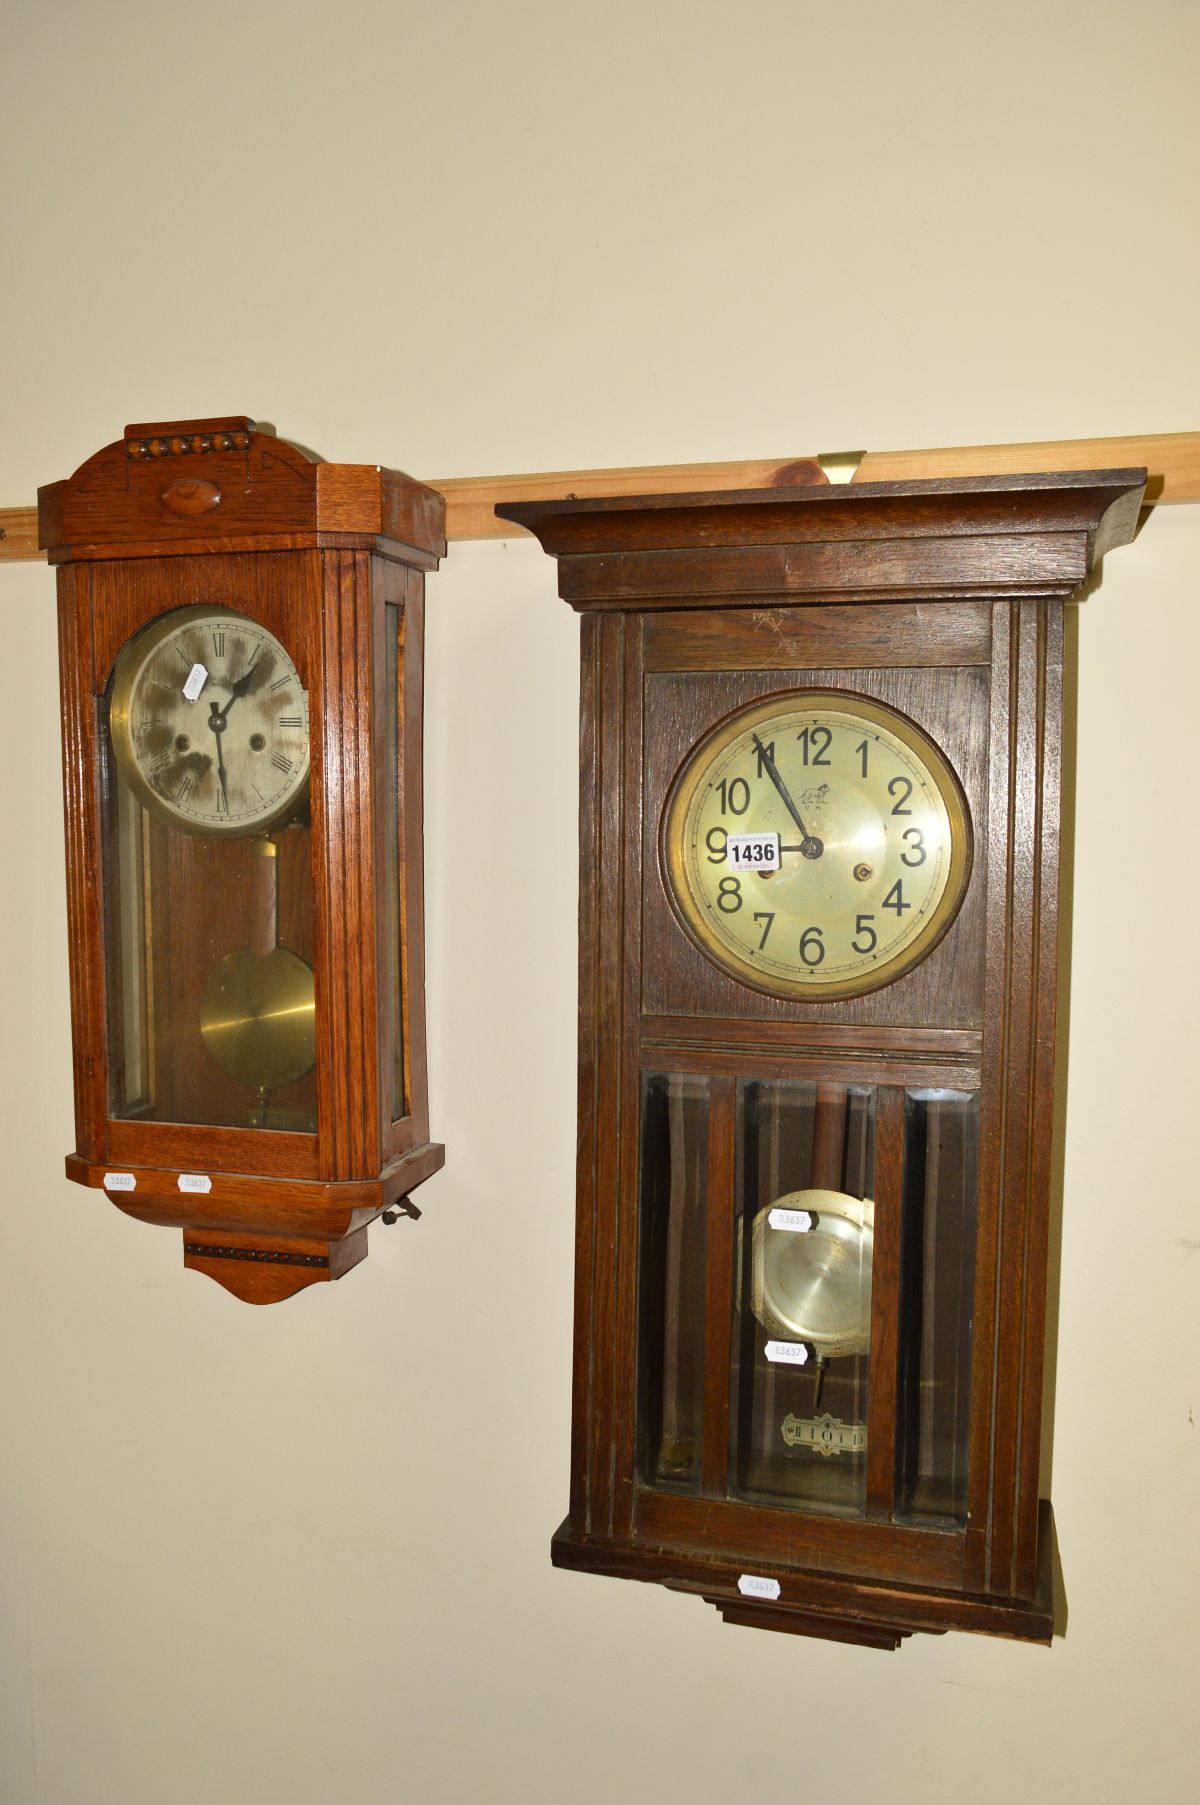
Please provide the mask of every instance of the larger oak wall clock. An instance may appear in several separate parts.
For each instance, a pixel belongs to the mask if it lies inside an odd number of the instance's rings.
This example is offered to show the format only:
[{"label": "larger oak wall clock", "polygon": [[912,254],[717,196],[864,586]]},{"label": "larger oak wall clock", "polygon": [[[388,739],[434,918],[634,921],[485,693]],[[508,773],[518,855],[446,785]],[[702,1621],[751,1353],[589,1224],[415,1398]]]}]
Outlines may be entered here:
[{"label": "larger oak wall clock", "polygon": [[552,1542],[555,1563],[700,1593],[730,1621],[892,1648],[914,1630],[972,1629],[1045,1642],[1052,1636],[1052,1517],[1039,1478],[1058,947],[1064,608],[1105,550],[1132,538],[1146,473],[1126,471],[513,505],[497,511],[533,531],[559,562],[561,595],[583,614],[579,1149],[571,1512]]},{"label": "larger oak wall clock", "polygon": [[320,464],[241,417],[133,426],[64,481],[39,491],[40,537],[58,571],[76,1141],[66,1172],[144,1221],[182,1227],[185,1262],[249,1302],[271,1303],[346,1272],[365,1255],[368,1221],[410,1207],[407,1195],[443,1163],[444,1148],[429,1141],[424,1016],[421,797],[424,577],[445,550],[443,498],[404,475],[374,466]]}]

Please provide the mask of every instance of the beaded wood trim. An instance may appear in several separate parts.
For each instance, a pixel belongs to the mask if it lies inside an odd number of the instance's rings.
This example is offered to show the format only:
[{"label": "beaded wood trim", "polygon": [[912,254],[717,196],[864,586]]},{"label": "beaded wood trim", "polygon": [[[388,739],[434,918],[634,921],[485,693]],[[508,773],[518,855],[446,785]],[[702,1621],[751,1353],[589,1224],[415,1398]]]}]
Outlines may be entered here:
[{"label": "beaded wood trim", "polygon": [[245,450],[249,447],[251,434],[243,430],[232,430],[165,437],[157,436],[125,439],[125,451],[128,458],[139,460],[168,456],[198,455]]},{"label": "beaded wood trim", "polygon": [[189,1243],[185,1241],[184,1247],[185,1255],[197,1258],[215,1258],[306,1267],[328,1268],[330,1264],[328,1256],[305,1254],[292,1251]]}]

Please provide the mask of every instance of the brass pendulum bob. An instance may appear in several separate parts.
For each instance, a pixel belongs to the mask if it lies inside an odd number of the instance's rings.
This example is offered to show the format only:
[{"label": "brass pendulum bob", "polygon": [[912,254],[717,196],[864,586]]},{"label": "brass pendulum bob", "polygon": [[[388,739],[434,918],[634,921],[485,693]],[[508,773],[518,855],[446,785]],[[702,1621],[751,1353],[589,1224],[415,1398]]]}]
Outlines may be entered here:
[{"label": "brass pendulum bob", "polygon": [[305,962],[278,942],[277,847],[270,837],[252,842],[258,873],[256,905],[251,945],[232,952],[217,964],[205,985],[201,1003],[201,1032],[208,1055],[232,1078],[257,1089],[257,1101],[249,1116],[250,1126],[267,1127],[269,1094],[301,1080],[315,1064],[315,1001],[313,972]]}]

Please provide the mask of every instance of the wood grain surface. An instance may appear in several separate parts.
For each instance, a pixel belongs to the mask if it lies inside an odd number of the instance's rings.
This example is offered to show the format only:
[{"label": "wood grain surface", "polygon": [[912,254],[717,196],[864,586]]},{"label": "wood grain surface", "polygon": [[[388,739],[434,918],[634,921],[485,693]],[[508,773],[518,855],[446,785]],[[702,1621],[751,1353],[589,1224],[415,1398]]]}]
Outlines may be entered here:
[{"label": "wood grain surface", "polygon": [[[1063,605],[1102,552],[1135,531],[1142,473],[1087,470],[1035,478],[632,498],[511,507],[558,559],[560,592],[581,611],[580,1068],[571,1514],[553,1542],[556,1562],[699,1591],[731,1621],[893,1648],[912,1629],[964,1628],[1047,1641],[1052,1631],[1052,1517],[1037,1487],[1054,1072]],[[674,780],[696,743],[741,706],[802,688],[848,690],[900,709],[940,745],[965,795],[974,848],[965,900],[943,938],[912,971],[859,997],[802,1003],[748,988],[703,955],[669,902],[659,843]],[[701,1461],[660,1474],[638,1440],[638,1248],[661,1245],[641,1221],[638,1105],[641,1082],[687,1086],[703,1108],[703,1321],[688,1326],[703,1348]],[[831,1357],[823,1407],[792,1372],[761,1371],[761,1335],[746,1302],[746,1227],[766,1200],[798,1185],[852,1190],[871,1182],[875,1205],[869,1356]],[[865,1427],[864,1464],[797,1479],[779,1440],[779,1415],[809,1406]],[[770,1155],[749,1154],[748,1095],[773,1088],[792,1098],[786,1155],[776,1121]],[[978,1172],[941,1121],[939,1100],[978,1128]],[[910,1114],[929,1111],[930,1165],[915,1164],[909,1220]],[[738,1572],[777,1577],[781,1608],[738,1593]],[[913,1484],[920,1437],[946,1466]],[[870,1173],[850,1160],[870,1119]],[[973,1346],[965,1352],[961,1326],[973,1314]]]},{"label": "wood grain surface", "polygon": [[[108,1193],[131,1216],[185,1228],[185,1262],[251,1302],[277,1301],[312,1283],[339,1277],[365,1255],[365,1222],[395,1205],[443,1164],[444,1148],[429,1141],[424,1012],[421,755],[424,575],[445,548],[442,498],[400,473],[373,466],[325,466],[238,418],[133,426],[64,481],[40,490],[41,536],[58,566],[69,930],[77,1136],[67,1175],[98,1188],[111,1168],[133,1179],[133,1188]],[[125,1096],[117,864],[106,802],[117,776],[108,769],[106,704],[114,662],[133,634],[162,612],[199,601],[230,608],[265,627],[289,650],[310,700],[312,740],[308,807],[274,836],[278,942],[312,969],[316,999],[315,1072],[270,1095],[282,1126],[252,1126],[253,1088],[232,1078],[203,1052],[200,1000],[216,959],[243,946],[262,952],[261,865],[251,841],[183,834],[147,814],[141,832],[145,1028],[149,1048],[139,1096]],[[401,886],[398,966],[383,874],[386,865]],[[390,1084],[397,1034],[403,1041],[404,1080],[397,1110]],[[203,1175],[210,1187],[200,1195],[179,1190],[180,1173]],[[388,730],[393,729],[395,795],[386,787]],[[389,664],[387,634],[399,648]]]},{"label": "wood grain surface", "polygon": [[[685,491],[746,489],[825,480],[817,458],[802,457],[430,479],[426,486],[445,497],[445,539],[459,540],[506,536],[515,529],[497,518],[497,506],[555,497],[602,498]],[[1085,439],[864,453],[855,473],[855,484],[945,477],[1017,474],[1028,471],[1147,467],[1146,504],[1200,502],[1200,431]],[[40,558],[36,508],[27,504],[0,508],[0,562]],[[409,535],[396,512],[388,512],[389,527],[401,541]],[[329,516],[334,519],[347,498],[339,493]]]}]

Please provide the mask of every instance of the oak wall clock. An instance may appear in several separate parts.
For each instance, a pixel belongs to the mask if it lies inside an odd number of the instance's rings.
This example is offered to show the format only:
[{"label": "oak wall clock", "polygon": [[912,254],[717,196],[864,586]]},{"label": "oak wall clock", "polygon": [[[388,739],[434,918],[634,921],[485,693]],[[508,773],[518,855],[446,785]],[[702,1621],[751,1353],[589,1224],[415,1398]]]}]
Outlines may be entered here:
[{"label": "oak wall clock", "polygon": [[40,538],[58,572],[76,1142],[66,1173],[144,1221],[182,1227],[185,1262],[248,1302],[276,1302],[317,1281],[339,1278],[365,1255],[368,1221],[409,1208],[408,1193],[443,1164],[444,1148],[429,1141],[424,1015],[422,840],[423,577],[445,551],[443,498],[400,473],[373,466],[320,464],[241,417],[133,426],[64,481],[39,490]]},{"label": "oak wall clock", "polygon": [[555,1563],[700,1593],[731,1621],[890,1648],[915,1630],[969,1629],[1046,1642],[1052,1634],[1052,1519],[1039,1474],[1057,985],[1064,608],[1105,550],[1132,538],[1146,473],[1126,471],[545,503],[500,507],[558,558],[561,595],[583,614],[579,1149],[571,1512],[552,1542]]}]

